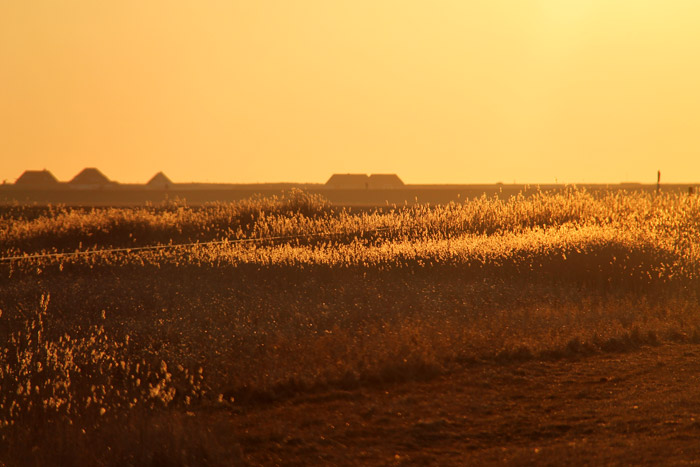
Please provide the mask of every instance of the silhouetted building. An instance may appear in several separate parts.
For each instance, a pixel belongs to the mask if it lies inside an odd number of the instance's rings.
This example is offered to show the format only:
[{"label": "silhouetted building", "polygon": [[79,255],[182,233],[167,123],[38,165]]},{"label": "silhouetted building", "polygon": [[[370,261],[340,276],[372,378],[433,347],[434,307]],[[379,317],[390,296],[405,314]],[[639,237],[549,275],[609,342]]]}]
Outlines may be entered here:
[{"label": "silhouetted building", "polygon": [[150,188],[159,189],[166,189],[172,187],[172,181],[162,172],[158,172],[148,181],[146,185]]},{"label": "silhouetted building", "polygon": [[365,189],[369,187],[369,178],[367,174],[333,174],[325,185],[330,188],[349,189]]},{"label": "silhouetted building", "polygon": [[102,187],[110,185],[112,183],[105,175],[95,168],[85,168],[69,182],[71,185],[85,187]]},{"label": "silhouetted building", "polygon": [[15,181],[15,185],[30,186],[35,188],[42,187],[55,187],[59,182],[49,170],[27,170]]},{"label": "silhouetted building", "polygon": [[377,189],[400,188],[404,186],[403,181],[395,174],[371,174],[368,179],[368,184],[369,188]]}]

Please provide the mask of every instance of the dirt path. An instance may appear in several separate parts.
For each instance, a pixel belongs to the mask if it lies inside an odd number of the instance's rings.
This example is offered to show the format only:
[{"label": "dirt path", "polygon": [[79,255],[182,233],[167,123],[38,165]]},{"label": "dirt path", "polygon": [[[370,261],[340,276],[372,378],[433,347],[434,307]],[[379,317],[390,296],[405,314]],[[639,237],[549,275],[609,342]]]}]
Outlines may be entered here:
[{"label": "dirt path", "polygon": [[592,465],[611,464],[700,464],[700,345],[668,344],[627,353],[596,355],[575,360],[533,361],[517,364],[481,364],[433,381],[408,383],[317,394],[265,406],[251,407],[213,414],[212,426],[224,436],[240,443],[242,457],[251,464],[276,465],[459,465],[510,464]]}]

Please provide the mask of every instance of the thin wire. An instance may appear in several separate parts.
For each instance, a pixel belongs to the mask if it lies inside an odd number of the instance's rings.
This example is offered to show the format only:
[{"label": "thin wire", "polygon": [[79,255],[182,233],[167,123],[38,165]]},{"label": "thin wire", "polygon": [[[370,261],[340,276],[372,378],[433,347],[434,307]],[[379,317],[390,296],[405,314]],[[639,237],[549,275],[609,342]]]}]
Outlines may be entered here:
[{"label": "thin wire", "polygon": [[[202,242],[195,242],[176,244],[166,244],[135,247],[129,247],[89,250],[57,253],[51,253],[27,255],[22,255],[0,258],[0,263],[23,260],[27,260],[47,258],[83,256],[105,253],[137,253],[143,251],[147,251],[183,248],[187,247],[242,243],[251,243],[275,240],[287,240],[305,238],[329,237],[346,234],[343,232],[326,232],[313,234],[278,236],[252,238],[232,239],[226,239],[214,241]],[[390,230],[389,227],[374,229],[362,230],[360,234],[381,232]]]}]

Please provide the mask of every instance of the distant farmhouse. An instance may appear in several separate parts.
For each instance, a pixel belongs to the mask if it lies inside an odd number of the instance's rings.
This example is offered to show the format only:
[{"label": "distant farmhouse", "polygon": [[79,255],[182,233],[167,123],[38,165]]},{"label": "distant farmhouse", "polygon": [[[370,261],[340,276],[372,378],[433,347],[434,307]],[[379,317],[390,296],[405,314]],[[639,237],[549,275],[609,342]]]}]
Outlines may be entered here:
[{"label": "distant farmhouse", "polygon": [[147,182],[146,186],[153,189],[167,189],[171,187],[174,183],[162,172],[158,172]]},{"label": "distant farmhouse", "polygon": [[371,174],[368,179],[369,188],[378,189],[400,188],[404,187],[403,181],[395,174]]},{"label": "distant farmhouse", "polygon": [[55,176],[48,170],[27,170],[12,184],[19,188],[28,189],[46,188],[63,189],[100,189],[108,187],[113,188],[120,186],[139,186],[152,189],[169,189],[175,185],[162,171],[155,174],[146,184],[140,185],[120,185],[119,182],[110,180],[107,176],[98,169],[93,167],[84,168],[68,182],[58,181]]},{"label": "distant farmhouse", "polygon": [[29,188],[44,188],[42,187],[51,188],[56,187],[59,183],[53,174],[47,170],[27,170],[15,181],[15,185],[23,186]]},{"label": "distant farmhouse", "polygon": [[403,181],[395,174],[373,174],[369,176],[366,174],[333,174],[324,186],[329,188],[340,189],[381,189],[402,188],[404,185]]},{"label": "distant farmhouse", "polygon": [[116,183],[111,181],[101,172],[95,168],[85,168],[70,181],[69,184],[75,187],[84,188],[102,188]]},{"label": "distant farmhouse", "polygon": [[367,174],[333,174],[325,184],[328,188],[345,189],[364,189],[369,187],[369,178]]}]

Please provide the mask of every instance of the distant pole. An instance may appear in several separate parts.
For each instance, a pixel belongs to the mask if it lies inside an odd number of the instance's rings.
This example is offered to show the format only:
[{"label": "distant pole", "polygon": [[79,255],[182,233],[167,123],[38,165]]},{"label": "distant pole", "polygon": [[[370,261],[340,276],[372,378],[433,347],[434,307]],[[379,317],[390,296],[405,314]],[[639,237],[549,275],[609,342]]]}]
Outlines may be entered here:
[{"label": "distant pole", "polygon": [[656,191],[658,195],[660,191],[660,186],[661,174],[660,170],[658,171],[657,172],[657,184]]}]

